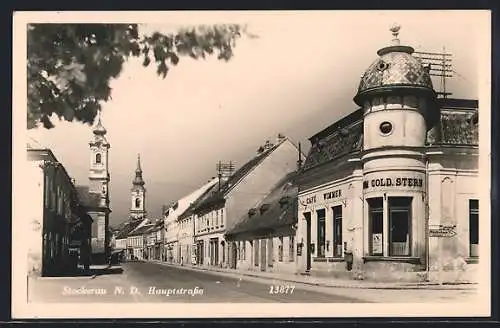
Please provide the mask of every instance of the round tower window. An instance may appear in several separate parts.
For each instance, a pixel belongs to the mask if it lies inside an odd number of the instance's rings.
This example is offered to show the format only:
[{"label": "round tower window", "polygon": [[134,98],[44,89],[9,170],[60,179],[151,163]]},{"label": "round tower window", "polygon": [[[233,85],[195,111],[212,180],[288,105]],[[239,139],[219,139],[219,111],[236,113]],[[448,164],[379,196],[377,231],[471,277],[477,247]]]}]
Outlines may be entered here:
[{"label": "round tower window", "polygon": [[385,121],[380,124],[379,128],[382,134],[386,135],[390,133],[392,133],[391,132],[393,128],[392,123],[388,122],[389,121]]}]

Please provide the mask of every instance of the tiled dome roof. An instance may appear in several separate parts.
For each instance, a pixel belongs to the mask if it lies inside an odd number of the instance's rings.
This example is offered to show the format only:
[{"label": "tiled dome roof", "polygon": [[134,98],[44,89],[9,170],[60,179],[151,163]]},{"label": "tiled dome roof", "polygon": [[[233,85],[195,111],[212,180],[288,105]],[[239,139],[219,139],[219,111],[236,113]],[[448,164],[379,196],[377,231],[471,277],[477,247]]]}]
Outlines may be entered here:
[{"label": "tiled dome roof", "polygon": [[375,91],[387,89],[394,89],[395,87],[406,88],[424,89],[433,92],[433,87],[428,68],[423,65],[420,60],[411,55],[414,51],[413,47],[400,45],[400,41],[397,37],[400,27],[396,26],[391,28],[394,38],[391,45],[378,50],[379,58],[373,62],[363,74],[358,88],[358,92],[354,100],[358,105],[362,106],[361,101],[362,95]]},{"label": "tiled dome roof", "polygon": [[363,75],[358,89],[358,93],[374,88],[393,85],[413,85],[433,89],[432,82],[428,71],[417,58],[413,57],[410,53],[404,52],[395,52],[386,53],[372,63]]}]

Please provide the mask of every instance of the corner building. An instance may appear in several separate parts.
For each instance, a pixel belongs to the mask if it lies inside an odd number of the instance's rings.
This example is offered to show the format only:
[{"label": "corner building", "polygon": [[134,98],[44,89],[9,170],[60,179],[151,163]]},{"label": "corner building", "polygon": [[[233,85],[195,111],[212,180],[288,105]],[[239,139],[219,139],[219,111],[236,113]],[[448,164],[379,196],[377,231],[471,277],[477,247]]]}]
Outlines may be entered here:
[{"label": "corner building", "polygon": [[[467,273],[470,268],[468,264],[477,263],[478,235],[478,193],[477,189],[478,161],[477,101],[471,100],[437,98],[428,70],[414,55],[412,47],[401,45],[397,37],[399,28],[394,28],[392,44],[379,50],[378,57],[362,76],[354,102],[361,108],[310,138],[312,146],[302,172],[299,193],[298,259],[299,271],[336,276],[347,276],[357,279],[390,280],[422,280],[442,272]],[[352,265],[347,264],[352,253]]]}]

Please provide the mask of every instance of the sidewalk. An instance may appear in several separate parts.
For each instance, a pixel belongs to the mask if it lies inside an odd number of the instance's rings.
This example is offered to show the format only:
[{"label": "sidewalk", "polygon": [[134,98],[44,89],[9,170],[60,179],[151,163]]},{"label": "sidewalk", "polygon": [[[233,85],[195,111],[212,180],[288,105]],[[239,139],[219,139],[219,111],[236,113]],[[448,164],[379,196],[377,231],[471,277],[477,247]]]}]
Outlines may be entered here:
[{"label": "sidewalk", "polygon": [[100,275],[110,274],[111,273],[115,273],[119,271],[123,271],[121,265],[115,265],[104,264],[100,265],[90,265],[88,273],[84,271],[83,266],[78,267],[79,271],[72,274],[69,274],[57,276],[35,276],[30,278],[40,280],[56,280],[73,279],[77,278],[82,279],[93,279]]},{"label": "sidewalk", "polygon": [[410,289],[443,290],[473,290],[477,288],[477,283],[444,283],[442,284],[434,282],[408,283],[410,282],[378,282],[359,280],[353,280],[302,275],[253,271],[237,271],[233,269],[210,267],[199,267],[191,265],[182,265],[169,263],[160,261],[152,260],[150,262],[181,269],[199,271],[204,271],[225,276],[231,276],[239,279],[243,276],[277,280],[296,283],[333,288],[377,289],[390,289],[395,290]]}]

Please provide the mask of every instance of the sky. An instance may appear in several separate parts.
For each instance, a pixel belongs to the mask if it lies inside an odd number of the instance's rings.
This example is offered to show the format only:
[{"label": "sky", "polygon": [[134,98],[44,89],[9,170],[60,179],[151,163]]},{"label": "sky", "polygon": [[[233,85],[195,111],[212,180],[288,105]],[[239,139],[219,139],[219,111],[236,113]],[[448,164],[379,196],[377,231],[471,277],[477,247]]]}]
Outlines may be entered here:
[{"label": "sky", "polygon": [[[376,50],[390,44],[392,37],[389,29],[395,22],[402,26],[399,37],[402,44],[413,46],[416,51],[438,52],[444,49],[452,54],[454,74],[447,82],[447,90],[453,93],[452,97],[478,99],[479,28],[477,23],[478,15],[465,12],[419,11],[312,11],[308,12],[227,12],[223,14],[176,12],[148,19],[144,13],[125,17],[141,23],[141,33],[174,30],[183,26],[211,23],[232,23],[247,24],[249,30],[259,38],[239,38],[232,60],[226,63],[213,58],[197,61],[183,57],[177,67],[173,67],[165,79],[156,76],[154,67],[142,68],[140,60],[129,60],[118,78],[112,81],[112,100],[103,104],[102,121],[108,132],[106,137],[110,143],[110,168],[111,226],[127,220],[130,207],[130,191],[139,152],[146,190],[146,205],[150,218],[160,218],[162,206],[180,198],[198,188],[214,176],[217,162],[232,160],[237,168],[253,157],[260,145],[282,133],[296,143],[300,142],[306,152],[309,147],[308,138],[356,109],[353,101],[361,75],[377,57]],[[87,184],[90,161],[88,143],[92,137],[91,126],[55,120],[56,128],[49,130],[40,128],[27,131],[29,138],[52,150],[78,184]],[[435,89],[439,89],[439,82],[435,80]]]}]

